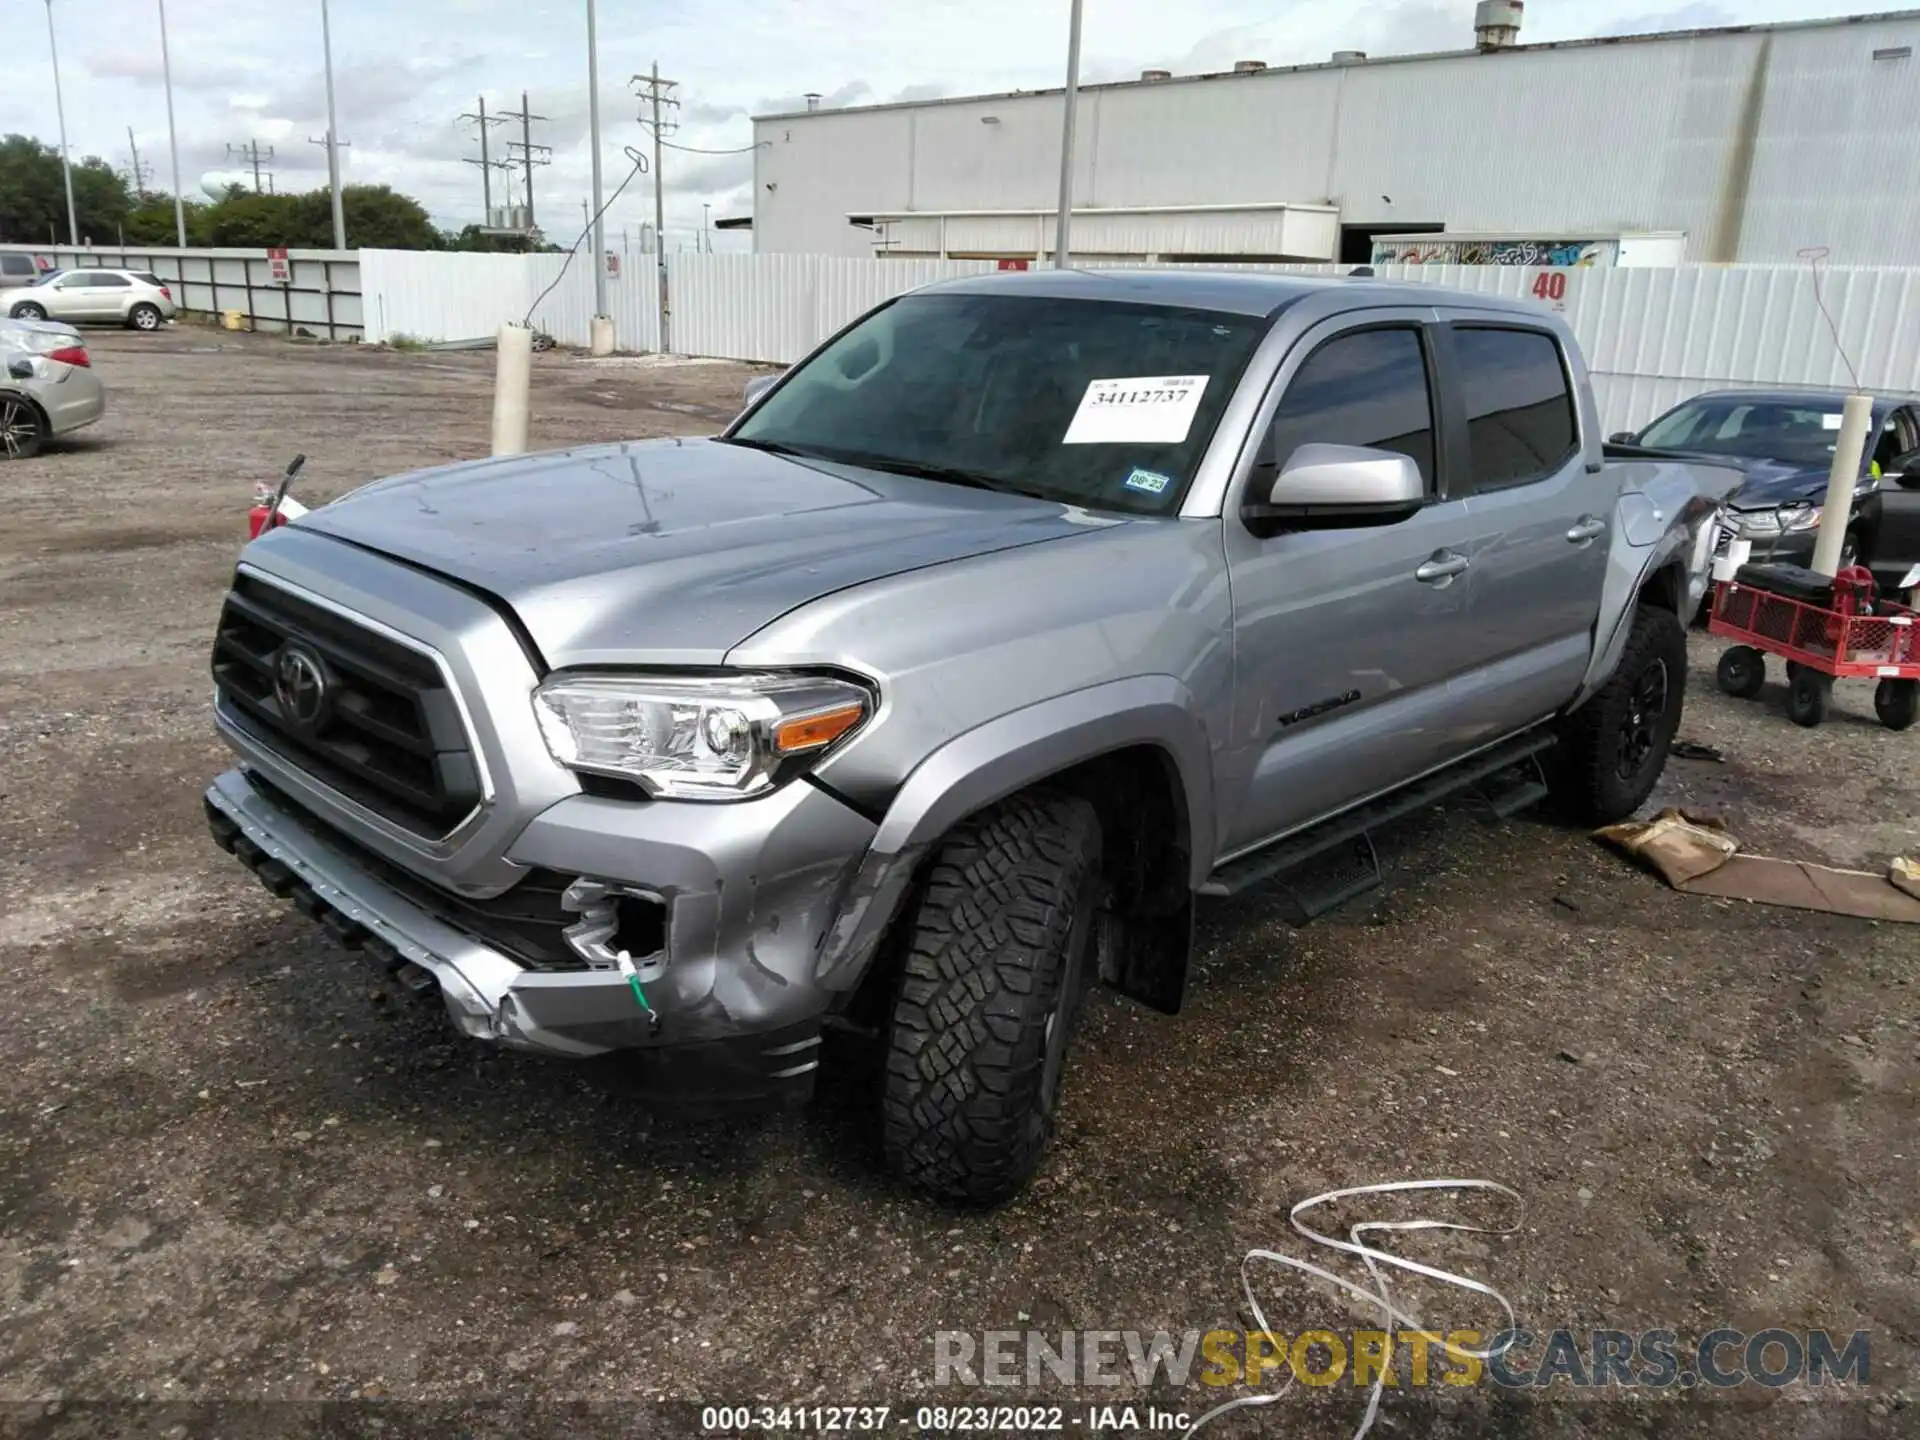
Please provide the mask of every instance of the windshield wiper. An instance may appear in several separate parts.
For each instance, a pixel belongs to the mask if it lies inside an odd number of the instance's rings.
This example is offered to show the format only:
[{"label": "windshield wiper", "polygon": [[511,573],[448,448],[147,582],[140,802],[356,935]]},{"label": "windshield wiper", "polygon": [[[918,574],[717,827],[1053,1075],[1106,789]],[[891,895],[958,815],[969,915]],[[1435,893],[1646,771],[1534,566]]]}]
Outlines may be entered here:
[{"label": "windshield wiper", "polygon": [[792,458],[827,458],[810,451],[780,442],[733,436],[717,437],[720,442]]}]

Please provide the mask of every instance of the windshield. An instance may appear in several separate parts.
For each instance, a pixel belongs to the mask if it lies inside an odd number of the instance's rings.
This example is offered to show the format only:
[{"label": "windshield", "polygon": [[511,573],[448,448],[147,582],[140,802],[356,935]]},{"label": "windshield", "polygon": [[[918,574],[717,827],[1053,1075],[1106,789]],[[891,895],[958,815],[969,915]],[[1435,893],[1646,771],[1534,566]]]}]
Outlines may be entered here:
[{"label": "windshield", "polygon": [[1158,306],[1000,294],[937,293],[905,297],[863,321],[790,376],[734,429],[730,440],[812,458],[843,461],[1100,508],[1165,515],[1176,508],[1226,403],[1267,323],[1263,318]]},{"label": "windshield", "polygon": [[1649,426],[1638,439],[1641,444],[1651,447],[1783,461],[1806,466],[1829,466],[1842,420],[1841,402],[1837,398],[1829,405],[1825,402],[1705,399],[1681,405]]}]

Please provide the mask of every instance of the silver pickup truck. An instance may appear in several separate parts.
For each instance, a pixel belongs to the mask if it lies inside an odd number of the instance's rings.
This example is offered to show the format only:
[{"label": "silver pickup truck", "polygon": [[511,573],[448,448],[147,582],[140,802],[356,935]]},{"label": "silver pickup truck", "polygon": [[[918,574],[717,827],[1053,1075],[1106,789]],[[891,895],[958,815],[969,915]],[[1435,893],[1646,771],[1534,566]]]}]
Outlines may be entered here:
[{"label": "silver pickup truck", "polygon": [[1535,306],[1422,286],[1215,272],[1058,272],[967,279],[915,292],[872,311],[758,393],[720,437],[613,444],[451,466],[371,483],[246,547],[213,646],[217,725],[240,759],[204,797],[216,840],[349,945],[363,946],[476,1038],[566,1057],[630,1050],[665,1096],[805,1097],[829,1026],[866,1032],[884,1049],[878,1116],[890,1165],[948,1199],[991,1203],[1018,1189],[1045,1151],[1077,1003],[1095,979],[1170,1013],[1185,989],[1196,899],[1272,883],[1303,921],[1378,882],[1368,832],[1411,810],[1474,787],[1503,815],[1550,795],[1584,821],[1623,817],[1649,797],[1682,710],[1688,616],[1705,586],[1707,521],[1738,472],[1657,458],[1608,462],[1583,362],[1563,321]]}]

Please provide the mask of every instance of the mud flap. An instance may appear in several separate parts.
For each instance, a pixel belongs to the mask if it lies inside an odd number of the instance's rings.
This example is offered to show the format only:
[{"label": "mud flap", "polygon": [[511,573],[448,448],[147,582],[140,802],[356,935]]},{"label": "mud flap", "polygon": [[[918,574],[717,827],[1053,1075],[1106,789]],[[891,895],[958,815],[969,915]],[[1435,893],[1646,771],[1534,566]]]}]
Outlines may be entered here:
[{"label": "mud flap", "polygon": [[1180,1013],[1194,936],[1194,901],[1190,891],[1182,896],[1176,909],[1164,914],[1138,914],[1108,917],[1107,934],[1103,936],[1102,977],[1113,988],[1153,1010],[1170,1015]]}]

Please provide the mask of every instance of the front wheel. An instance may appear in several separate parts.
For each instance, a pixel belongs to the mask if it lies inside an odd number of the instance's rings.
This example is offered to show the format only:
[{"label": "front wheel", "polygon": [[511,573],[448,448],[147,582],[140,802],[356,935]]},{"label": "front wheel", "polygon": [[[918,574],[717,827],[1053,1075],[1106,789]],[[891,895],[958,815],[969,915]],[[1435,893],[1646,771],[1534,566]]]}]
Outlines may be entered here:
[{"label": "front wheel", "polygon": [[0,395],[0,459],[30,459],[38,454],[46,436],[46,427],[38,411],[31,402],[18,395]]},{"label": "front wheel", "polygon": [[883,1145],[891,1168],[909,1182],[947,1201],[989,1206],[1013,1196],[1036,1169],[1049,1141],[1072,1023],[1095,964],[1093,946],[1101,884],[1101,829],[1093,807],[1075,796],[1041,791],[1011,797],[963,823],[943,842],[906,924],[908,932],[890,1020],[882,1098]]},{"label": "front wheel", "polygon": [[153,331],[158,329],[164,318],[158,308],[148,303],[137,304],[130,310],[127,323],[131,328],[142,331]]},{"label": "front wheel", "polygon": [[9,312],[10,316],[15,319],[31,321],[44,321],[47,317],[47,312],[43,306],[36,302],[23,301],[14,303]]},{"label": "front wheel", "polygon": [[1908,679],[1885,679],[1877,685],[1874,700],[1876,714],[1881,724],[1889,730],[1903,731],[1911,727],[1920,715],[1920,681]]},{"label": "front wheel", "polygon": [[1674,612],[1644,604],[1636,609],[1622,657],[1612,677],[1586,704],[1569,716],[1562,729],[1562,801],[1577,819],[1593,824],[1608,824],[1629,816],[1648,798],[1661,773],[1683,709],[1687,669],[1686,632]]}]

